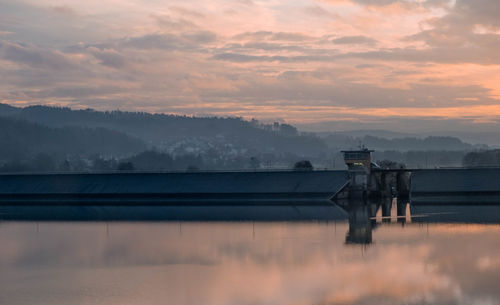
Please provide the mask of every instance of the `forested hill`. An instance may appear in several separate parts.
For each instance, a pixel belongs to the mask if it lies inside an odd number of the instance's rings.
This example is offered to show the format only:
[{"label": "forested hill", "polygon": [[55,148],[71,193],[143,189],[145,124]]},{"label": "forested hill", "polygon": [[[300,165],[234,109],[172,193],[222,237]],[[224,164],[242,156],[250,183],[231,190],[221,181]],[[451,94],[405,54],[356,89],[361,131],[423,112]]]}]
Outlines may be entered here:
[{"label": "forested hill", "polygon": [[5,116],[18,114],[21,110],[21,108],[17,108],[9,105],[0,103],[0,115]]},{"label": "forested hill", "polygon": [[38,123],[43,125],[55,127],[69,126],[98,127],[110,129],[125,133],[142,139],[151,145],[160,148],[178,146],[220,146],[227,143],[236,149],[252,150],[256,152],[283,153],[292,153],[305,156],[323,154],[327,149],[326,144],[315,136],[307,135],[300,135],[294,127],[286,124],[264,125],[260,124],[256,121],[246,121],[239,118],[224,118],[212,117],[206,118],[136,112],[112,111],[101,112],[89,109],[83,110],[74,110],[67,108],[40,106],[31,106],[23,108],[16,108],[3,104],[0,108],[0,116],[6,116]]},{"label": "forested hill", "polygon": [[64,158],[68,155],[89,155],[93,154],[113,156],[124,156],[140,152],[146,149],[145,143],[138,139],[119,132],[102,128],[67,127],[55,128],[12,118],[0,117],[0,160],[17,160],[34,157],[38,154],[47,154],[57,158]]},{"label": "forested hill", "polygon": [[[67,108],[42,106],[16,107],[0,104],[0,171],[34,170],[38,169],[105,170],[119,168],[119,161],[128,162],[138,169],[157,170],[166,170],[191,168],[208,169],[290,168],[296,161],[309,160],[318,168],[344,168],[340,150],[356,148],[361,144],[376,150],[375,160],[391,160],[413,166],[460,166],[465,153],[484,147],[473,146],[453,137],[401,138],[390,139],[371,136],[353,136],[337,133],[310,134],[298,132],[294,126],[279,123],[262,124],[255,120],[247,121],[240,118],[197,117],[117,111],[74,110]],[[57,166],[41,166],[50,158]],[[38,158],[40,154],[46,154],[42,159]]]},{"label": "forested hill", "polygon": [[275,155],[292,154],[298,157],[311,157],[330,154],[345,149],[355,148],[362,144],[378,151],[394,150],[399,151],[465,151],[478,148],[453,137],[428,137],[423,139],[414,137],[388,139],[383,137],[365,136],[351,136],[339,133],[325,133],[318,136],[298,132],[296,128],[287,124],[262,124],[255,120],[247,121],[240,118],[204,117],[193,117],[163,114],[155,114],[140,112],[81,110],[73,110],[69,108],[43,106],[15,107],[0,103],[0,116],[23,120],[51,127],[69,127],[104,128],[123,133],[142,140],[149,146],[176,155],[182,154],[223,155],[232,159],[235,155],[254,156],[267,153]]}]

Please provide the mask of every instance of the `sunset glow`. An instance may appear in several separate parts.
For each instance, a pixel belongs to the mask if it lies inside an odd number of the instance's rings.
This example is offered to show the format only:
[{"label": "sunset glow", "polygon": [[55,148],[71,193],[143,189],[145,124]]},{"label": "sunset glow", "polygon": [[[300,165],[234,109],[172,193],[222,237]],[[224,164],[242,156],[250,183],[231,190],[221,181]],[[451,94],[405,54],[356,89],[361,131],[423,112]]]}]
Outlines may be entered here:
[{"label": "sunset glow", "polygon": [[221,0],[171,1],[111,0],[104,1],[44,0],[5,0],[0,6],[0,102],[16,105],[40,104],[69,106],[73,108],[115,109],[196,115],[241,116],[245,118],[280,119],[296,124],[333,121],[378,121],[394,118],[445,120],[500,127],[500,7],[496,0],[395,0],[375,1],[361,0],[229,1]]}]

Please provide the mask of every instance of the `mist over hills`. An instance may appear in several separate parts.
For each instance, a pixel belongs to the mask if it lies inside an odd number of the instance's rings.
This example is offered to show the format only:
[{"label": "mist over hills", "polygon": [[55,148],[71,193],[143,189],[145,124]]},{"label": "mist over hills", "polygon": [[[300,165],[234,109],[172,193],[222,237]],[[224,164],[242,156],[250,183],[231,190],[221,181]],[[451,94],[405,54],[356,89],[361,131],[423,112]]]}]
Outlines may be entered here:
[{"label": "mist over hills", "polygon": [[367,136],[371,136],[379,138],[391,139],[400,138],[421,138],[422,136],[418,134],[393,131],[388,130],[376,129],[371,130],[367,129],[360,129],[356,130],[350,130],[344,131],[346,130],[331,132],[326,131],[324,132],[314,132],[321,137],[325,137],[331,135],[343,136],[347,137],[356,138]]},{"label": "mist over hills", "polygon": [[89,109],[83,110],[72,110],[67,108],[40,106],[31,106],[23,108],[16,108],[4,105],[0,110],[0,116],[6,116],[54,127],[79,126],[93,128],[104,128],[122,132],[141,139],[149,145],[165,150],[175,147],[184,146],[192,152],[196,152],[197,148],[185,146],[208,145],[213,145],[217,146],[230,144],[234,149],[258,152],[281,153],[293,152],[299,155],[315,155],[326,151],[327,147],[324,142],[313,136],[299,134],[295,128],[287,124],[269,125],[260,124],[256,121],[246,121],[239,118],[221,118],[217,117],[203,118],[139,112],[130,112],[118,111],[100,112]]},{"label": "mist over hills", "polygon": [[141,140],[116,131],[102,128],[69,127],[63,128],[54,128],[45,126],[35,123],[10,118],[0,117],[0,155],[0,159],[16,158],[20,158],[41,153],[45,153],[54,155],[79,154],[99,154],[111,156],[122,156],[139,152],[146,149],[146,145]]},{"label": "mist over hills", "polygon": [[[40,154],[49,154],[60,163],[72,158],[90,160],[106,169],[117,168],[119,159],[142,165],[139,169],[153,170],[156,162],[162,170],[190,168],[217,169],[257,168],[270,167],[289,168],[296,160],[309,159],[318,167],[343,168],[340,150],[358,148],[361,144],[377,151],[375,157],[380,160],[391,158],[395,161],[415,166],[460,165],[463,157],[469,151],[487,148],[483,145],[470,145],[457,138],[444,136],[420,137],[409,134],[380,130],[371,131],[379,136],[367,135],[360,131],[352,132],[306,133],[300,132],[293,126],[281,123],[263,124],[256,120],[247,121],[240,118],[198,117],[118,111],[73,110],[69,108],[42,106],[15,107],[0,103],[0,163],[33,158]],[[111,163],[105,161],[113,159]]]},{"label": "mist over hills", "polygon": [[391,138],[412,137],[423,138],[429,136],[447,136],[456,137],[463,141],[472,144],[486,144],[492,146],[500,147],[500,122],[475,122],[470,120],[460,119],[420,119],[404,117],[393,117],[375,121],[370,120],[346,121],[328,121],[298,124],[297,127],[301,130],[320,133],[330,133],[341,134],[356,137],[361,137],[367,135],[385,138]]},{"label": "mist over hills", "polygon": [[353,137],[340,133],[334,133],[330,134],[322,134],[322,139],[333,149],[344,149],[347,147],[356,148],[363,145],[372,149],[382,151],[390,150],[403,151],[437,151],[441,150],[456,151],[486,148],[488,147],[485,145],[473,145],[463,142],[458,138],[446,136],[431,136],[423,138],[412,137],[390,138],[377,137],[369,135]]}]

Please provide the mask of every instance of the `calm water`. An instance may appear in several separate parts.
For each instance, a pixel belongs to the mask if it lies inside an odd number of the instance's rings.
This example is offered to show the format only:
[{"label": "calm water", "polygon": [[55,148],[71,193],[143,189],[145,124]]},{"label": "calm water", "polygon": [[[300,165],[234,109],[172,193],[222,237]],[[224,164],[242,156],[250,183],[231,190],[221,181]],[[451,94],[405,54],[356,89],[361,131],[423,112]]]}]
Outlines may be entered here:
[{"label": "calm water", "polygon": [[131,304],[201,304],[205,305],[248,304],[500,304],[500,224],[426,222],[424,218],[401,217],[398,223],[396,217],[365,219],[362,211],[351,215],[350,221],[324,222],[26,222],[0,221],[0,305],[45,304],[49,305],[96,304],[122,305]]}]

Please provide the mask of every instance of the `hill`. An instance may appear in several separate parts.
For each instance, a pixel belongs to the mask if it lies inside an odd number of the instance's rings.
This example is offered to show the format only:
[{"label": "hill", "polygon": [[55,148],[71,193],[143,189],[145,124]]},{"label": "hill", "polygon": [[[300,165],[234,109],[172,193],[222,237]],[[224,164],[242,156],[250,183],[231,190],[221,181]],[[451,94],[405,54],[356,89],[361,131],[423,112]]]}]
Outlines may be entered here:
[{"label": "hill", "polygon": [[124,156],[140,152],[146,149],[144,142],[140,140],[116,131],[102,128],[66,127],[54,128],[12,118],[0,117],[0,160],[18,160],[26,158],[31,158],[39,153],[48,154],[55,157],[62,158],[68,155],[87,155],[96,154],[103,155]]},{"label": "hill", "polygon": [[74,110],[67,108],[40,106],[31,106],[23,108],[16,108],[8,106],[0,108],[0,115],[28,121],[52,127],[61,127],[74,126],[94,128],[105,128],[121,132],[145,140],[150,146],[154,146],[162,150],[183,149],[189,152],[202,152],[211,148],[218,149],[224,147],[227,151],[253,153],[272,153],[276,154],[291,153],[303,156],[312,156],[324,153],[327,149],[326,144],[315,136],[308,134],[299,134],[295,128],[287,124],[264,125],[255,121],[246,121],[239,118],[225,118],[213,117],[203,118],[139,112],[109,111],[101,112],[90,109],[80,110]]},{"label": "hill", "polygon": [[[302,133],[289,124],[263,124],[255,120],[247,121],[240,118],[204,117],[195,117],[137,112],[116,111],[74,110],[69,108],[42,106],[14,107],[0,103],[0,116],[4,125],[0,133],[0,161],[28,156],[32,157],[39,153],[57,154],[60,161],[68,154],[78,155],[83,162],[91,162],[90,166],[72,165],[74,169],[92,168],[101,170],[118,168],[119,161],[132,163],[137,169],[185,169],[189,168],[210,169],[230,169],[289,168],[298,160],[310,160],[316,168],[345,168],[340,150],[356,148],[361,144],[377,151],[374,155],[375,160],[390,160],[416,167],[426,166],[458,166],[466,152],[487,147],[464,143],[459,138],[445,136],[415,137],[406,134],[373,131],[380,136],[361,136],[362,132],[354,133]],[[104,159],[88,158],[90,154],[101,155]]]}]

